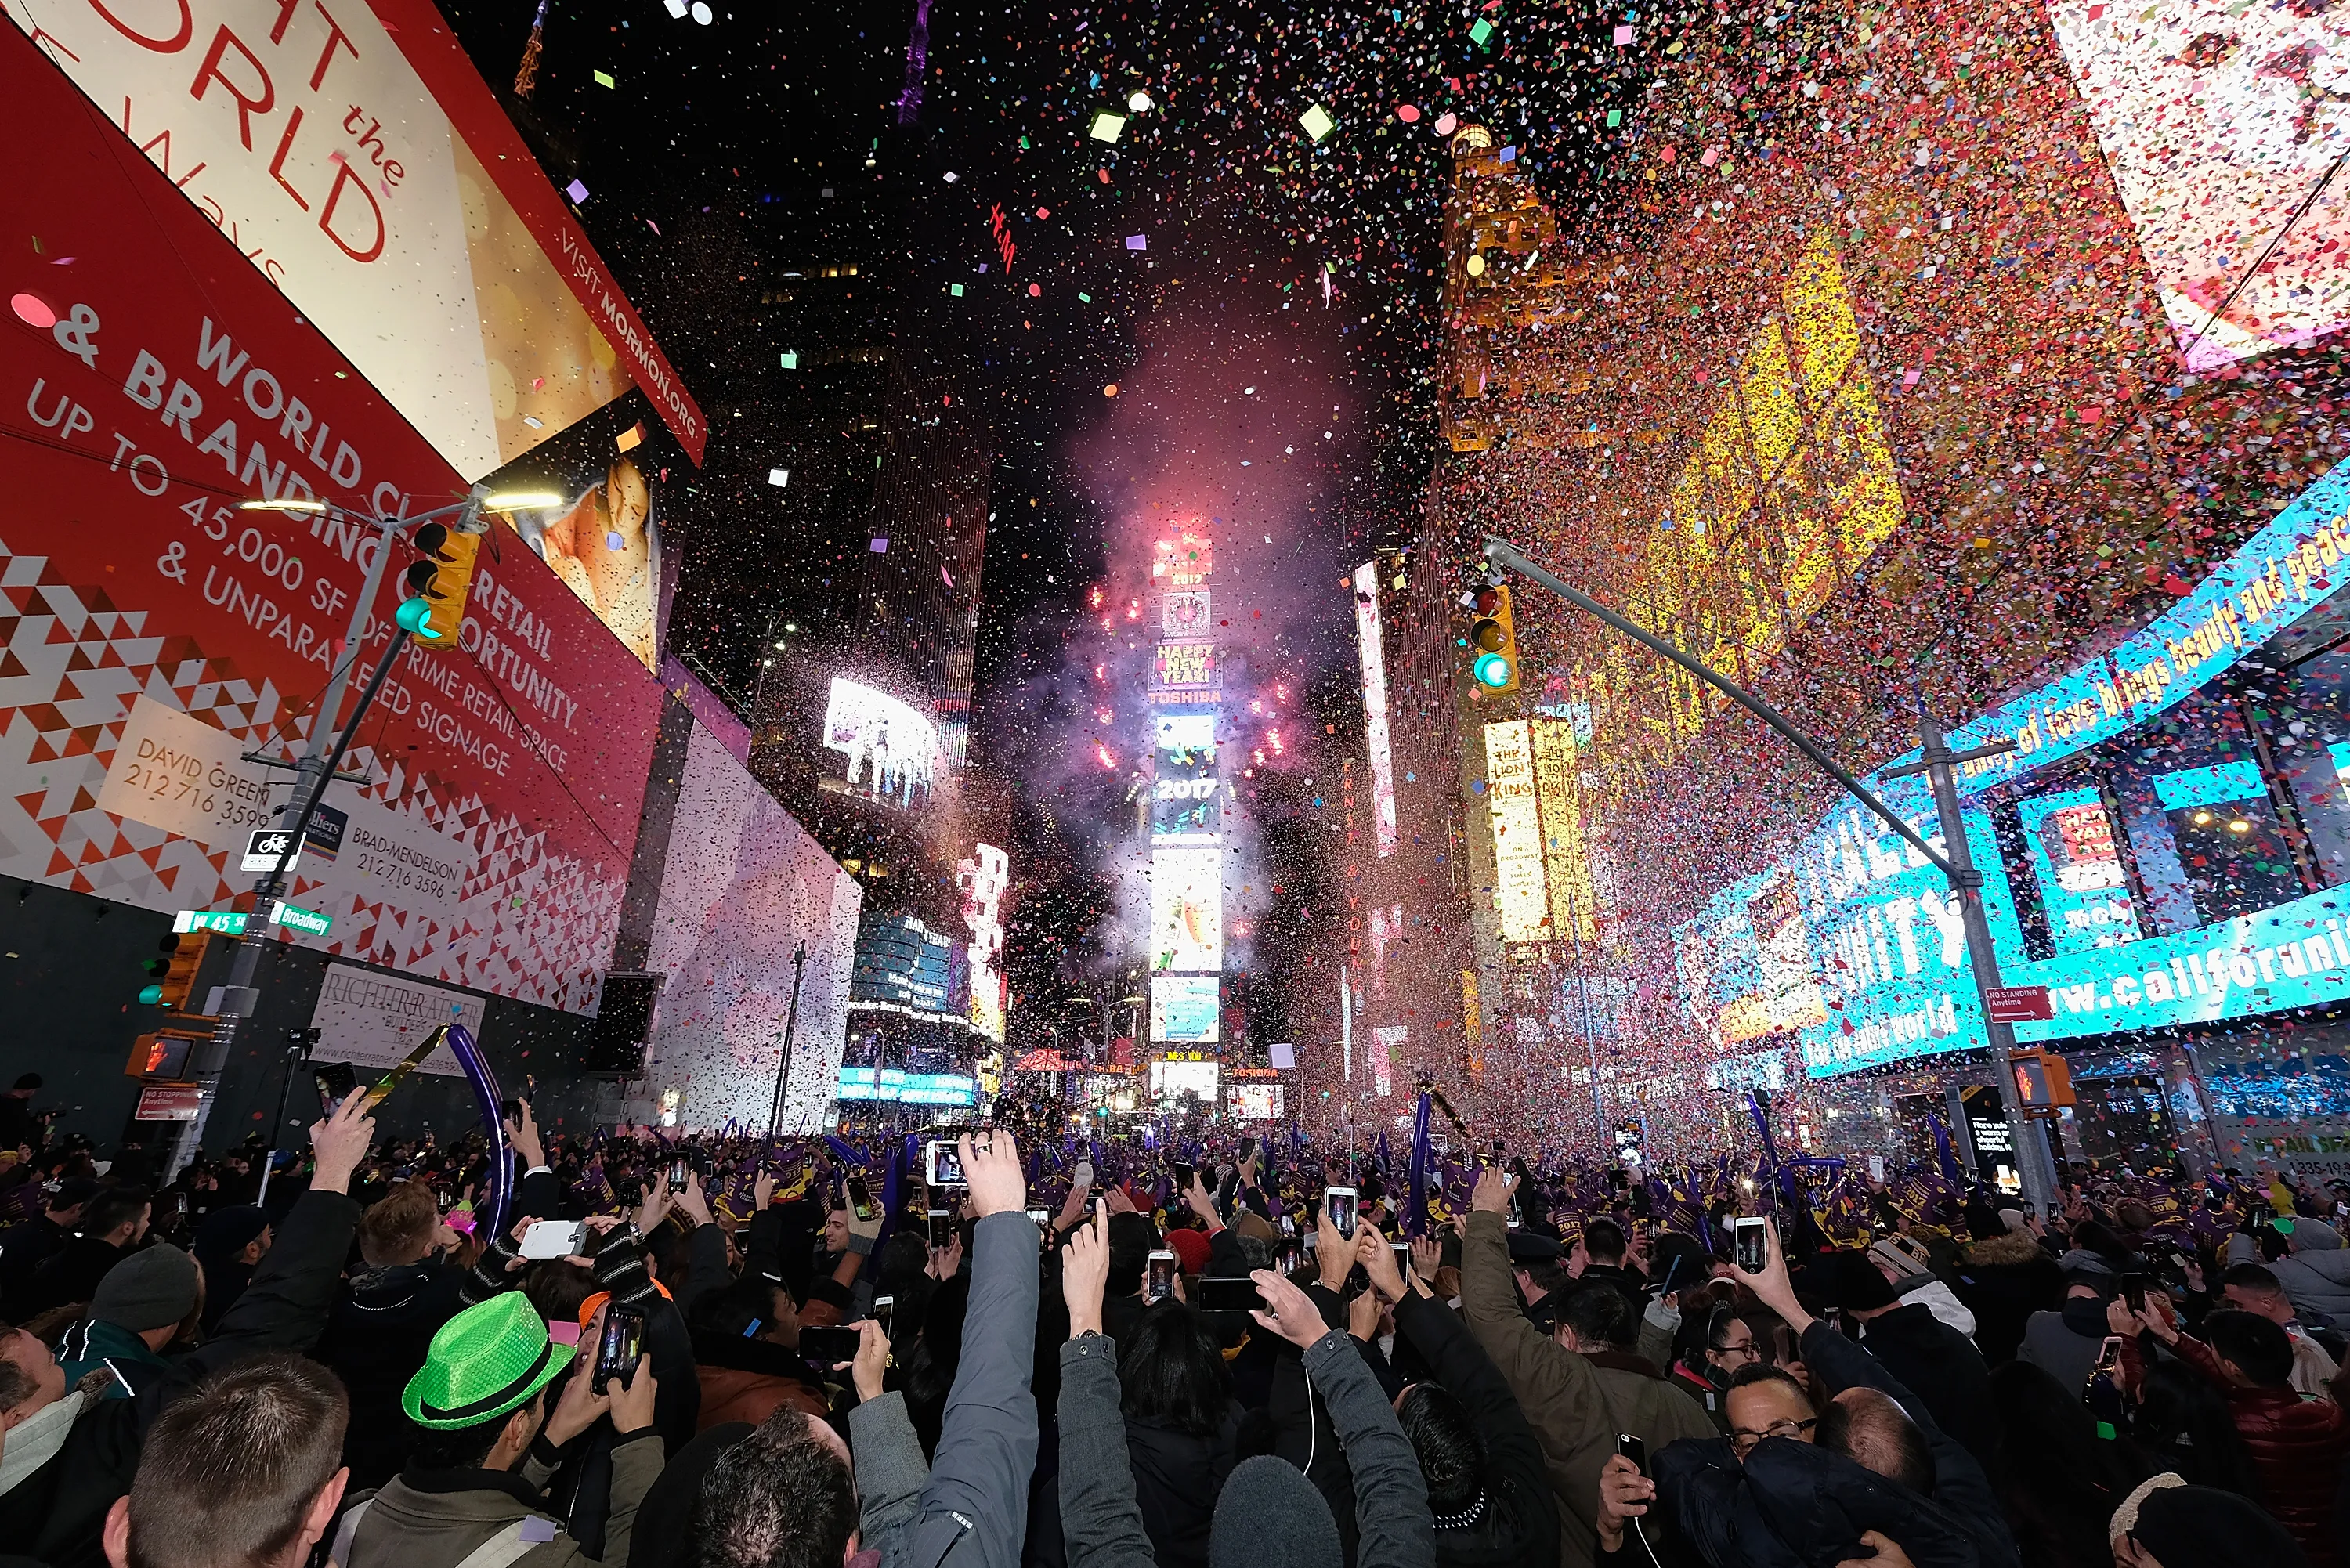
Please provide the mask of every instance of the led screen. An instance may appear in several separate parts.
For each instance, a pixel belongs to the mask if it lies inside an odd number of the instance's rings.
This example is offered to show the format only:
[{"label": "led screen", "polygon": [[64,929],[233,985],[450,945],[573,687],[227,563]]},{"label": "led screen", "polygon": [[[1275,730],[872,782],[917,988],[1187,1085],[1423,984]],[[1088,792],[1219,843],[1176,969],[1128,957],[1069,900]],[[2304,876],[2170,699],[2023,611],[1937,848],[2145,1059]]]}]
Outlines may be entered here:
[{"label": "led screen", "polygon": [[1503,941],[1542,940],[1552,934],[1537,803],[1530,722],[1522,720],[1486,723],[1484,736],[1487,765],[1486,790],[1497,864],[1493,898]]},{"label": "led screen", "polygon": [[1152,855],[1151,887],[1152,929],[1151,967],[1154,973],[1222,971],[1223,960],[1222,849],[1214,844],[1171,844],[1156,846]]},{"label": "led screen", "polygon": [[2350,16],[2324,4],[2126,5],[2092,0],[2067,0],[2050,8],[2058,36],[2189,369],[2210,369],[2277,348],[2309,343],[2350,319],[2340,278],[2350,213],[2332,171],[2345,147],[2341,62],[2350,58]]},{"label": "led screen", "polygon": [[1189,1094],[1211,1106],[1216,1099],[1220,1075],[1219,1064],[1211,1061],[1158,1061],[1150,1064],[1149,1070],[1149,1090],[1154,1098],[1173,1098]]},{"label": "led screen", "polygon": [[1150,981],[1151,1011],[1151,1040],[1155,1043],[1178,1044],[1211,1043],[1218,1039],[1220,1022],[1220,979],[1212,975],[1154,975]]},{"label": "led screen", "polygon": [[899,699],[848,680],[835,678],[830,684],[823,745],[846,759],[846,780],[826,779],[823,784],[864,799],[900,808],[910,808],[929,802],[940,754],[938,730],[932,719]]},{"label": "led screen", "polygon": [[2112,821],[2098,790],[2079,787],[2029,798],[2018,804],[2019,818],[2031,855],[2040,899],[2054,950],[2061,953],[2119,945],[2141,936]]},{"label": "led screen", "polygon": [[[1723,889],[1678,937],[1684,1003],[1692,1021],[1723,1044],[1778,1032],[1798,1040],[1814,1076],[1984,1044],[1979,1002],[1955,906],[1941,873],[1854,803],[1839,805],[1784,862]],[[1949,743],[1961,751],[1997,736],[2014,737],[2018,750],[1962,769],[1960,794],[1971,798],[2134,729],[2169,710],[2329,597],[2350,541],[2350,469],[2338,468],[2311,487],[2150,625],[2104,655],[1954,731]],[[2033,959],[2025,949],[2007,877],[2029,872],[2002,863],[1989,812],[1970,804],[1962,812],[2006,985],[2047,985],[2054,1017],[2014,1026],[2025,1044],[2239,1017],[2350,997],[2350,955],[2336,892],[2298,894],[2288,867],[2266,873],[2262,908],[2217,911],[2198,901],[2199,928]],[[2163,775],[2155,800],[2173,826],[2220,840],[2265,807],[2258,774],[2241,763]],[[1926,786],[1916,777],[1886,779],[1881,772],[1864,781],[1932,843],[1939,837]],[[1814,975],[1825,1005],[1814,1011],[1802,998]],[[2075,833],[2075,844],[2094,859],[2095,837]],[[1786,893],[1766,897],[1773,879],[1783,879]]]},{"label": "led screen", "polygon": [[1284,1086],[1278,1084],[1248,1083],[1228,1085],[1226,1091],[1226,1113],[1237,1119],[1254,1120],[1279,1119],[1285,1116]]},{"label": "led screen", "polygon": [[1219,774],[1216,748],[1212,744],[1170,747],[1161,742],[1155,754],[1155,775],[1151,784],[1151,831],[1154,841],[1210,841],[1219,834],[1222,826],[1224,787]]}]

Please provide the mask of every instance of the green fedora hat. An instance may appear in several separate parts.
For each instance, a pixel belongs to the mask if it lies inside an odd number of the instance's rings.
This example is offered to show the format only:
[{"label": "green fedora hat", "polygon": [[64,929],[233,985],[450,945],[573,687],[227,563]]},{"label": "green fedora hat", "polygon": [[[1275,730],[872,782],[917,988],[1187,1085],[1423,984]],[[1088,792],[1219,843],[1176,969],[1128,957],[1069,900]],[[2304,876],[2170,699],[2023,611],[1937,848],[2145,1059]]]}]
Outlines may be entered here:
[{"label": "green fedora hat", "polygon": [[577,1347],[552,1342],[545,1324],[522,1292],[506,1292],[457,1314],[432,1336],[426,1361],[403,1389],[401,1406],[411,1419],[431,1429],[459,1429],[504,1417],[525,1405],[571,1360]]}]

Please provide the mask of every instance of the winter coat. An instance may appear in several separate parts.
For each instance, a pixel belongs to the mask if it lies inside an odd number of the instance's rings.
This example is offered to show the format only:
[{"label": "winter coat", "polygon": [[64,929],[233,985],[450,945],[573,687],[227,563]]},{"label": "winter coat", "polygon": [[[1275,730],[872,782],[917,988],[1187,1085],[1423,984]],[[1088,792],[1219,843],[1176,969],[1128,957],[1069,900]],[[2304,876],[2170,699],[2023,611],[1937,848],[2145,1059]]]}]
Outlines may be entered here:
[{"label": "winter coat", "polygon": [[1394,1313],[1399,1333],[1429,1366],[1434,1382],[1457,1398],[1485,1441],[1484,1513],[1468,1529],[1440,1529],[1434,1540],[1439,1568],[1555,1568],[1559,1542],[1558,1507],[1549,1479],[1541,1445],[1504,1378],[1458,1316],[1443,1301],[1409,1290]]},{"label": "winter coat", "polygon": [[[538,1490],[546,1472],[534,1462],[519,1472],[469,1469],[406,1472],[365,1502],[366,1513],[346,1513],[347,1551],[338,1556],[351,1568],[454,1568],[502,1533],[539,1516]],[[622,1438],[612,1450],[612,1491],[605,1527],[606,1562],[628,1562],[635,1513],[664,1462],[659,1430],[648,1428]],[[557,1530],[551,1538],[526,1549],[512,1561],[515,1568],[581,1568],[594,1562],[572,1538]]]},{"label": "winter coat", "polygon": [[36,1268],[18,1296],[18,1312],[28,1317],[67,1304],[87,1303],[93,1299],[99,1283],[111,1268],[137,1248],[119,1247],[98,1236],[84,1235],[72,1239]]},{"label": "winter coat", "polygon": [[2350,1333],[2350,1250],[2344,1250],[2337,1241],[2333,1249],[2320,1251],[2303,1240],[2314,1231],[2331,1237],[2332,1231],[2305,1223],[2295,1226],[2295,1250],[2269,1265],[2297,1312],[2323,1315],[2331,1321],[2337,1332]]},{"label": "winter coat", "polygon": [[[1036,1459],[1039,1428],[1031,1386],[1039,1295],[1039,1231],[1022,1212],[1010,1211],[983,1217],[973,1230],[970,1295],[961,1355],[931,1463],[922,1469],[918,1442],[908,1456],[905,1444],[914,1437],[900,1398],[888,1395],[870,1421],[862,1405],[850,1417],[866,1548],[880,1551],[882,1568],[1016,1568],[1026,1532],[1028,1484]],[[887,1448],[877,1459],[874,1473],[867,1469],[868,1447]]]},{"label": "winter coat", "polygon": [[68,1386],[78,1384],[83,1377],[100,1369],[110,1370],[115,1376],[103,1397],[128,1399],[152,1379],[170,1371],[172,1363],[150,1347],[142,1337],[120,1324],[87,1317],[70,1327],[57,1344],[57,1358]]},{"label": "winter coat", "polygon": [[[1302,1357],[1305,1377],[1326,1404],[1329,1419],[1354,1476],[1358,1545],[1357,1568],[1434,1568],[1434,1534],[1425,1488],[1416,1459],[1367,1363],[1345,1332],[1334,1329],[1325,1334]],[[1124,1428],[1114,1343],[1096,1334],[1067,1341],[1061,1349],[1060,1511],[1069,1568],[1149,1568],[1156,1559],[1134,1496],[1132,1473],[1119,1438]]]},{"label": "winter coat", "polygon": [[778,1407],[788,1406],[821,1420],[830,1407],[825,1390],[795,1351],[763,1339],[696,1333],[691,1339],[701,1395],[698,1428],[705,1431],[715,1425],[736,1422],[759,1423]]},{"label": "winter coat", "polygon": [[2069,1391],[2084,1389],[2095,1369],[2108,1332],[2105,1304],[2095,1297],[2067,1297],[2060,1310],[2034,1313],[2029,1320],[2017,1358],[2048,1372]]},{"label": "winter coat", "polygon": [[[2230,1378],[2210,1345],[2183,1334],[2168,1348],[2220,1392],[2253,1462],[2264,1506],[2302,1544],[2312,1568],[2332,1568],[2337,1562],[2337,1511],[2346,1457],[2350,1457],[2350,1416],[2329,1399],[2306,1399],[2289,1387],[2241,1386]],[[2134,1387],[2142,1378],[2140,1339],[2130,1335],[2122,1344],[2124,1378]]]},{"label": "winter coat", "polygon": [[1562,1568],[1589,1568],[1595,1560],[1598,1475],[1621,1432],[1639,1436],[1653,1454],[1678,1438],[1714,1437],[1715,1429],[1703,1409],[1661,1379],[1633,1376],[1606,1382],[1593,1363],[1538,1332],[1518,1309],[1510,1270],[1503,1217],[1476,1210],[1469,1215],[1461,1250],[1461,1313],[1468,1328],[1499,1371],[1538,1439],[1558,1509]]},{"label": "winter coat", "polygon": [[1995,1366],[2015,1359],[2032,1314],[2055,1308],[2063,1299],[2065,1283],[2054,1259],[2028,1233],[2018,1232],[1979,1241],[1969,1249],[1956,1278],[1953,1291],[1972,1311],[1977,1320],[1974,1336],[1987,1363]]},{"label": "winter coat", "polygon": [[1215,1435],[1202,1438],[1157,1417],[1127,1417],[1126,1438],[1137,1503],[1157,1562],[1164,1568],[1207,1568],[1209,1536],[1217,1495],[1237,1459],[1239,1409],[1234,1406]]},{"label": "winter coat", "polygon": [[72,1232],[43,1213],[0,1232],[0,1314],[13,1320],[31,1314],[19,1311],[18,1297],[29,1285],[38,1266],[63,1250],[72,1239]]},{"label": "winter coat", "polygon": [[401,1390],[424,1362],[432,1335],[460,1309],[460,1292],[466,1272],[450,1265],[421,1262],[364,1271],[351,1277],[312,1356],[337,1373],[348,1393],[352,1409],[345,1438],[344,1461],[352,1469],[348,1490],[354,1493],[381,1487],[400,1472],[414,1445],[414,1428],[400,1406]]},{"label": "winter coat", "polygon": [[307,1193],[295,1207],[247,1290],[223,1320],[218,1335],[145,1381],[129,1398],[103,1398],[75,1391],[10,1430],[0,1452],[0,1540],[21,1546],[52,1568],[106,1568],[100,1532],[112,1503],[130,1490],[148,1429],[165,1406],[205,1375],[257,1350],[307,1350],[322,1330],[359,1216],[359,1206],[343,1193]]},{"label": "winter coat", "polygon": [[1915,1301],[1866,1320],[1861,1328],[1861,1344],[1894,1378],[1918,1396],[1942,1429],[1959,1441],[1988,1471],[1999,1446],[2000,1422],[1990,1395],[1988,1365],[1970,1339],[1935,1316],[1927,1303]]},{"label": "winter coat", "polygon": [[1732,1456],[1727,1439],[1713,1438],[1672,1443],[1652,1459],[1659,1500],[1649,1517],[1662,1513],[1671,1538],[1692,1545],[1711,1568],[1804,1568],[1867,1557],[1859,1537],[1869,1530],[1880,1531],[1901,1547],[1917,1568],[1984,1568],[1977,1544],[1948,1510],[1813,1443],[1766,1438],[1742,1462]]},{"label": "winter coat", "polygon": [[2018,1553],[1984,1469],[1957,1439],[1939,1427],[1930,1408],[1867,1350],[1826,1324],[1814,1320],[1804,1329],[1799,1345],[1817,1398],[1825,1400],[1851,1387],[1870,1387],[1898,1402],[1924,1435],[1934,1461],[1933,1500],[1940,1510],[1971,1537],[1983,1568],[2018,1568]]}]

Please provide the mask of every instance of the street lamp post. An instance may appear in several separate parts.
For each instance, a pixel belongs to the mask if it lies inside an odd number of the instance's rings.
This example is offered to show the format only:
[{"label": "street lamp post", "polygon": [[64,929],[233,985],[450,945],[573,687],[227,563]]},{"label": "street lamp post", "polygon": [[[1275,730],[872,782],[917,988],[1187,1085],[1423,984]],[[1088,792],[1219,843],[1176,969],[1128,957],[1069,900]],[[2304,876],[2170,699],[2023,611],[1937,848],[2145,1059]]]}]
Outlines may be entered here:
[{"label": "street lamp post", "polygon": [[[1993,1020],[1991,993],[2002,988],[1998,962],[1981,899],[1982,874],[1972,863],[1960,808],[1955,768],[1965,762],[2008,753],[2014,743],[2005,740],[1953,753],[1934,721],[1921,720],[1922,759],[1887,771],[1887,777],[1925,774],[1931,788],[1944,849],[1937,850],[1906,821],[1771,706],[1691,655],[1649,632],[1541,567],[1499,536],[1487,536],[1482,550],[1491,569],[1513,571],[1548,589],[1710,685],[1762,720],[1944,875],[1956,900],[1995,1069],[2004,1078],[2014,1040],[2011,1024]],[[2021,1173],[2031,1196],[2044,1213],[2053,1212],[2054,1186],[2043,1134],[2038,1123],[2019,1116],[2007,1095]]]},{"label": "street lamp post", "polygon": [[770,1145],[780,1136],[782,1120],[786,1103],[794,1039],[806,964],[808,957],[806,942],[803,938],[796,942],[794,957],[795,974],[783,1035],[778,1077],[769,1127]]},{"label": "street lamp post", "polygon": [[[259,993],[255,982],[266,936],[287,884],[286,871],[304,841],[307,827],[362,720],[411,632],[396,625],[348,722],[338,729],[335,721],[363,642],[394,541],[404,533],[445,516],[459,515],[458,532],[480,532],[480,513],[551,503],[559,498],[533,495],[493,496],[477,486],[464,500],[413,517],[377,516],[378,545],[353,607],[343,648],[312,717],[305,750],[296,762],[290,829],[277,858],[255,885],[255,908],[235,949],[213,1034],[192,1053],[192,1068],[200,1091],[196,1118],[187,1123],[166,1164],[163,1181],[172,1181],[198,1149],[241,1023],[255,1011]],[[305,498],[243,503],[243,510],[311,514],[329,509],[325,502]],[[284,1129],[273,1126],[270,1141],[273,1150]]]}]

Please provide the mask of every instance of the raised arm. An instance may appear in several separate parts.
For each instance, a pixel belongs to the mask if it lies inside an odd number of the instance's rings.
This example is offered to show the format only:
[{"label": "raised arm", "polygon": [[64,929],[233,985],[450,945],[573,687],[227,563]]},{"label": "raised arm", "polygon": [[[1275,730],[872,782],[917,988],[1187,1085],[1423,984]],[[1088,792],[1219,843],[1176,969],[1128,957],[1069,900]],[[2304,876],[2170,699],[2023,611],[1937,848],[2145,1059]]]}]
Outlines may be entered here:
[{"label": "raised arm", "polygon": [[1060,1350],[1061,1388],[1057,1408],[1060,1446],[1059,1500],[1068,1568],[1143,1568],[1156,1560],[1138,1504],[1128,1449],[1114,1343],[1102,1334],[1102,1300],[1107,1267],[1107,1212],[1097,1210],[1094,1221],[1073,1231],[1064,1251],[1062,1286],[1070,1316],[1071,1336]]},{"label": "raised arm", "polygon": [[963,1347],[910,1544],[914,1558],[926,1564],[951,1562],[958,1568],[1017,1568],[1025,1534],[1028,1485],[1037,1449],[1038,1427],[1031,1387],[1039,1288],[1039,1231],[1024,1216],[1025,1179],[1012,1136],[1000,1129],[958,1139],[978,1219]]},{"label": "raised arm", "polygon": [[1356,1568],[1434,1568],[1434,1526],[1418,1459],[1379,1385],[1346,1332],[1325,1328],[1319,1313],[1302,1291],[1272,1271],[1257,1271],[1253,1276],[1269,1308],[1253,1314],[1261,1327],[1301,1346],[1306,1377],[1323,1398],[1351,1471],[1358,1533]]}]

